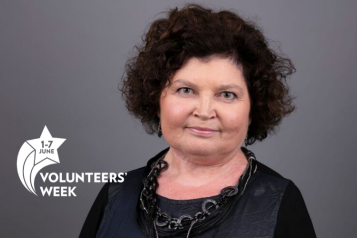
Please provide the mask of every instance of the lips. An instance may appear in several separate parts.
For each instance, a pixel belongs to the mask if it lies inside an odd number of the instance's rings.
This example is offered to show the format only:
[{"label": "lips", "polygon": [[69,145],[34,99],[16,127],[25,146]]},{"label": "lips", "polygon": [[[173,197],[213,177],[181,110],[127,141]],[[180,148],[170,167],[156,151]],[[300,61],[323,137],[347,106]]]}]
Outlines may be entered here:
[{"label": "lips", "polygon": [[204,131],[211,132],[217,131],[216,130],[208,128],[200,127],[190,127],[188,128],[200,131]]},{"label": "lips", "polygon": [[208,136],[213,134],[218,131],[216,130],[214,130],[210,128],[198,127],[188,127],[189,130],[195,134],[204,136]]}]

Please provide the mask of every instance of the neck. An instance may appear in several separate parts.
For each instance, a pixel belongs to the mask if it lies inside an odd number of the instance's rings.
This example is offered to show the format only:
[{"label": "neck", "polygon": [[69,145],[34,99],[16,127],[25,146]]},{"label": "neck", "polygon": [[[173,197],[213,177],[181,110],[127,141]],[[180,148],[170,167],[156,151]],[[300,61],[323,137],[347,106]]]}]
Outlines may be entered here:
[{"label": "neck", "polygon": [[165,156],[164,160],[168,162],[169,166],[167,171],[165,171],[166,175],[184,184],[190,184],[194,186],[198,186],[203,185],[212,181],[217,181],[217,179],[227,179],[227,176],[235,178],[233,185],[237,182],[237,178],[242,174],[248,163],[246,158],[240,147],[235,150],[228,153],[217,154],[209,156],[205,156],[186,154],[172,147],[169,150]]}]

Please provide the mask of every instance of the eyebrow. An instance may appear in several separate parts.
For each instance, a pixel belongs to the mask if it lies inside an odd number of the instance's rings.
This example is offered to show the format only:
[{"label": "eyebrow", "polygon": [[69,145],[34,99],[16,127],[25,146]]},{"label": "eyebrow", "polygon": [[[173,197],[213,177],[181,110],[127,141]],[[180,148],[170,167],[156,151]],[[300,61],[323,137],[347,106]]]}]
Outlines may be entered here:
[{"label": "eyebrow", "polygon": [[[244,92],[243,88],[235,84],[228,84],[226,85],[220,85],[218,88],[218,90],[226,90],[231,89],[233,88],[238,90],[240,94],[244,94]],[[182,79],[178,79],[173,82],[173,84],[178,84],[180,83],[188,86],[193,88],[197,87],[197,85],[193,83]]]}]

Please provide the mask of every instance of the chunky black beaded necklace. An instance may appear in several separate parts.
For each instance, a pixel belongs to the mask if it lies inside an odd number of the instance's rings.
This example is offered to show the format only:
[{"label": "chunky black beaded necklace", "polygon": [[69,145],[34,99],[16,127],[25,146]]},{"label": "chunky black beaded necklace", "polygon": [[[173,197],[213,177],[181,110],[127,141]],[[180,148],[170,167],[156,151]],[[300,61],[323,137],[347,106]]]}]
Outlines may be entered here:
[{"label": "chunky black beaded necklace", "polygon": [[163,159],[166,153],[151,165],[151,169],[148,175],[143,180],[143,188],[140,194],[140,201],[139,201],[141,212],[139,211],[138,221],[144,232],[147,236],[152,237],[159,238],[159,231],[160,233],[160,237],[190,237],[188,236],[194,237],[210,228],[213,224],[220,225],[224,220],[230,209],[243,193],[253,172],[256,167],[256,160],[254,154],[246,148],[242,147],[242,150],[247,158],[248,164],[244,172],[235,186],[226,187],[222,189],[219,198],[215,199],[206,199],[202,204],[202,210],[193,215],[183,215],[177,218],[174,218],[168,213],[161,211],[157,204],[156,190],[158,186],[157,178],[159,177],[160,173],[167,169],[168,165]]}]

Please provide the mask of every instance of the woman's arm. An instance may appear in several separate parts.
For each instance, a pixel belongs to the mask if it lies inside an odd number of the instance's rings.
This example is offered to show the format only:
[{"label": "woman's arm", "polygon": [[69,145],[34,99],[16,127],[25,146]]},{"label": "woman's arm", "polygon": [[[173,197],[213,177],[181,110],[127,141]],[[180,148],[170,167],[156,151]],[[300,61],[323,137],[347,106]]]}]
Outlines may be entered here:
[{"label": "woman's arm", "polygon": [[101,222],[104,212],[106,206],[108,202],[108,193],[109,183],[106,183],[102,188],[92,206],[85,221],[80,234],[78,238],[95,238]]},{"label": "woman's arm", "polygon": [[305,204],[304,200],[300,191],[294,183],[290,181],[286,189],[281,202],[278,214],[277,223],[275,234],[275,238],[316,238],[316,236],[311,219]]}]

